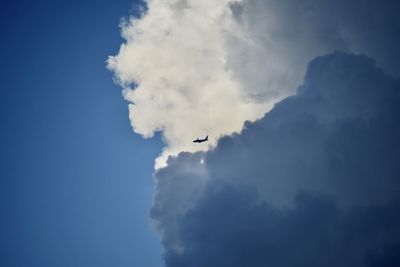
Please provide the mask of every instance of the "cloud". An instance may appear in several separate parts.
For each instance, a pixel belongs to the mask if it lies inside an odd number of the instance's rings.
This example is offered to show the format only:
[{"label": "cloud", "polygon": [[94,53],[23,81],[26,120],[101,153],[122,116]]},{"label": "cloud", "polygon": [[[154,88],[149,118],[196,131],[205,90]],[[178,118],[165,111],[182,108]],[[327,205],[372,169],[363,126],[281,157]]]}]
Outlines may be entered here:
[{"label": "cloud", "polygon": [[169,158],[168,166],[156,172],[157,189],[151,216],[160,235],[164,249],[164,258],[167,266],[353,266],[398,266],[400,250],[400,164],[398,154],[400,147],[400,81],[387,74],[369,57],[339,52],[316,58],[310,62],[303,82],[295,95],[285,98],[260,120],[246,123],[244,130],[239,134],[223,137],[213,149],[207,152],[185,153]]},{"label": "cloud", "polygon": [[[392,73],[400,74],[400,62],[396,60],[400,43],[400,28],[396,1],[369,1],[365,3],[355,0],[326,1],[304,0],[297,1],[279,0],[147,0],[145,11],[140,18],[131,18],[122,22],[122,35],[125,41],[117,55],[108,58],[108,68],[114,72],[116,81],[124,88],[124,97],[130,102],[129,115],[134,132],[150,138],[156,131],[161,131],[166,147],[157,161],[157,167],[164,166],[168,155],[175,155],[182,151],[194,152],[212,147],[220,136],[241,131],[244,122],[257,120],[279,100],[294,93],[294,89],[300,84],[308,61],[315,57],[338,49],[371,55],[377,60],[378,64]],[[190,140],[208,134],[211,138],[209,146],[192,144]]]},{"label": "cloud", "polygon": [[[141,17],[125,19],[121,25],[124,41],[117,55],[108,58],[107,67],[114,72],[116,81],[124,88],[123,95],[129,102],[129,115],[134,132],[148,138],[160,131],[166,146],[156,162],[156,193],[151,215],[155,227],[160,234],[167,266],[372,266],[398,266],[400,251],[399,149],[400,145],[399,106],[400,72],[400,34],[399,5],[396,0],[370,1],[347,0],[329,1],[303,0],[148,0]],[[190,140],[207,134],[212,138],[208,144],[194,145]],[[348,53],[337,52],[323,56],[338,49]]]}]

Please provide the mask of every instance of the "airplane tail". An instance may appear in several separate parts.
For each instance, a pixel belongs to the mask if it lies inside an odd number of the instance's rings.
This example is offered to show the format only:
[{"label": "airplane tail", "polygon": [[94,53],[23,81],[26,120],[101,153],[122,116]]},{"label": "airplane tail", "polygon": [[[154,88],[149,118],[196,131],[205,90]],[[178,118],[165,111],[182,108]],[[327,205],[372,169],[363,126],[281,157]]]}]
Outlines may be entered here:
[{"label": "airplane tail", "polygon": [[206,140],[208,140],[208,134],[205,139]]}]

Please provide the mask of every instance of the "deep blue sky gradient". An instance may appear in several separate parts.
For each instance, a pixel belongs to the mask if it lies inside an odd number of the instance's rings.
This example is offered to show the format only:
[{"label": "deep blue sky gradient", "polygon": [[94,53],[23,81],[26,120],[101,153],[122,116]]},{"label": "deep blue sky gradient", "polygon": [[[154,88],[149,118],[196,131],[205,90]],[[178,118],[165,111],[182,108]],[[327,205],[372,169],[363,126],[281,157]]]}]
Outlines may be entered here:
[{"label": "deep blue sky gradient", "polygon": [[159,240],[149,229],[148,212],[151,205],[153,189],[152,173],[154,159],[161,151],[161,139],[144,140],[132,132],[129,122],[127,104],[122,98],[120,88],[112,83],[112,74],[104,68],[107,55],[115,55],[122,41],[118,26],[120,17],[134,13],[135,1],[10,1],[2,3],[0,21],[1,38],[0,139],[0,215],[0,266],[161,266]]}]

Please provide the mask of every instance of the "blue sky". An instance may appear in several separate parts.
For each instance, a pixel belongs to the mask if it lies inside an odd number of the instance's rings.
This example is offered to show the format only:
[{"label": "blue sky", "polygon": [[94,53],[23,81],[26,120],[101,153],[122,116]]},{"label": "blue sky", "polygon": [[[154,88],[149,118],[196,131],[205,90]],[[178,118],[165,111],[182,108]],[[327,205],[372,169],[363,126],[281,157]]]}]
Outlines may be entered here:
[{"label": "blue sky", "polygon": [[145,140],[133,133],[129,124],[127,104],[121,96],[121,89],[112,82],[112,74],[105,68],[107,56],[117,51],[121,42],[118,24],[121,17],[129,15],[135,5],[134,0],[124,1],[11,1],[2,4],[0,18],[1,40],[1,125],[0,210],[1,214],[0,231],[0,266],[161,266],[160,249],[157,237],[149,231],[148,216],[153,190],[152,176],[154,159],[161,151],[160,139]]}]

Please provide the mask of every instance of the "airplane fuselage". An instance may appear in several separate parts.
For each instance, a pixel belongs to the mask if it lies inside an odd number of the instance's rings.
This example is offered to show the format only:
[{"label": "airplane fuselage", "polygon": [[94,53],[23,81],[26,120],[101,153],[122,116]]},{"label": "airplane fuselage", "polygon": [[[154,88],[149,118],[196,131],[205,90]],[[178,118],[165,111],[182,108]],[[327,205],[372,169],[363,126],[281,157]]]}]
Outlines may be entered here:
[{"label": "airplane fuselage", "polygon": [[198,138],[192,142],[196,143],[200,143],[208,141],[208,136],[205,137],[207,138],[201,139]]}]

